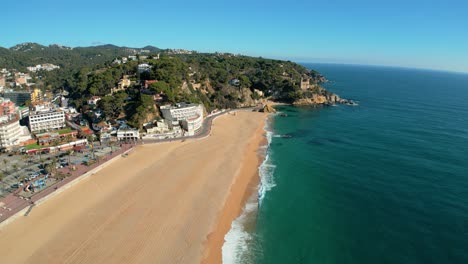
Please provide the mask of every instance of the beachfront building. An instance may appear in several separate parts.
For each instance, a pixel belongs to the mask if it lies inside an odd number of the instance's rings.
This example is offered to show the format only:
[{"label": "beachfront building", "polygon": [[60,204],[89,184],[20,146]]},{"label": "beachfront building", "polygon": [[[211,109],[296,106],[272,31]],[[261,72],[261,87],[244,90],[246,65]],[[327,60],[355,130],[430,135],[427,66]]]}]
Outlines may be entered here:
[{"label": "beachfront building", "polygon": [[203,123],[203,114],[204,112],[202,104],[197,104],[177,103],[176,105],[162,106],[160,108],[163,116],[167,121],[171,128],[178,126],[182,126],[186,133],[185,135],[191,136],[198,132],[201,128]]},{"label": "beachfront building", "polygon": [[170,129],[168,123],[167,124],[165,120],[158,120],[158,121],[150,123],[144,125],[144,128],[146,132],[146,134],[161,134],[170,132]]},{"label": "beachfront building", "polygon": [[9,149],[14,146],[20,144],[20,139],[23,133],[23,131],[20,125],[18,117],[15,115],[5,115],[0,117],[0,149]]},{"label": "beachfront building", "polygon": [[124,129],[119,129],[117,132],[117,139],[120,141],[138,140],[140,137],[139,131],[136,129],[126,128]]},{"label": "beachfront building", "polygon": [[65,127],[65,115],[64,111],[56,109],[46,104],[41,105],[36,105],[29,115],[29,125],[31,132],[36,132],[47,131],[53,129],[59,129]]},{"label": "beachfront building", "polygon": [[196,116],[180,121],[180,123],[182,127],[187,133],[188,136],[192,136],[201,129],[203,122],[203,115],[196,115]]}]

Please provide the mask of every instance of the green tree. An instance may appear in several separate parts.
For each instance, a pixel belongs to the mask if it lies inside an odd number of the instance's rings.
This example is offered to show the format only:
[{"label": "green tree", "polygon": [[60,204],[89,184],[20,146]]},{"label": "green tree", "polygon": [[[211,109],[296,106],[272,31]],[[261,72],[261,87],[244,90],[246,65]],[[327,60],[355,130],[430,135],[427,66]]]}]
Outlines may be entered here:
[{"label": "green tree", "polygon": [[12,166],[13,169],[16,173],[18,170],[18,164],[16,163],[15,162]]},{"label": "green tree", "polygon": [[249,78],[245,75],[240,75],[242,76],[239,76],[240,85],[241,87],[245,87],[250,88],[252,84]]},{"label": "green tree", "polygon": [[169,102],[175,102],[175,97],[176,95],[174,89],[171,89],[171,88],[168,83],[167,83],[164,81],[159,81],[150,85],[149,89],[157,93],[161,93],[162,92],[166,97]]},{"label": "green tree", "polygon": [[55,164],[51,163],[50,163],[46,165],[44,169],[45,169],[46,173],[51,174],[49,175],[53,176],[56,170]]}]

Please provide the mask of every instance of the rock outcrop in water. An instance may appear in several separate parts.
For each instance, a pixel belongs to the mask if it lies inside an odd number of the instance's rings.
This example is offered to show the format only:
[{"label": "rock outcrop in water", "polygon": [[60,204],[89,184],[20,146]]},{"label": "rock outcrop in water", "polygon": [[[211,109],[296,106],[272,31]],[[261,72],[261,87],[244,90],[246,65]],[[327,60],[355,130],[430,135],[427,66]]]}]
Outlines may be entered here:
[{"label": "rock outcrop in water", "polygon": [[328,105],[345,104],[353,105],[357,104],[352,100],[344,99],[334,93],[328,91],[320,86],[317,86],[312,89],[304,90],[297,99],[292,102],[293,105]]},{"label": "rock outcrop in water", "polygon": [[270,113],[274,113],[277,111],[269,104],[265,104],[261,110],[260,108],[260,112]]}]

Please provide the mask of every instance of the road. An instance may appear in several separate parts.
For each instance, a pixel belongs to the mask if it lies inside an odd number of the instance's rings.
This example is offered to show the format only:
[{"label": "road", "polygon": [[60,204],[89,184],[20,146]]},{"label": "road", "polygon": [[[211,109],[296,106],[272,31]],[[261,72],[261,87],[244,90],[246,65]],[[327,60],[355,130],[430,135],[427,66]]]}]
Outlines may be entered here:
[{"label": "road", "polygon": [[231,114],[237,111],[252,111],[258,108],[254,107],[248,107],[250,108],[245,108],[235,109],[229,110],[222,112],[209,116],[208,116],[204,119],[201,131],[199,131],[196,135],[192,136],[179,137],[175,138],[161,139],[143,139],[143,143],[153,143],[170,142],[191,139],[198,139],[203,138],[211,134],[212,124],[213,120],[220,116],[224,114]]}]

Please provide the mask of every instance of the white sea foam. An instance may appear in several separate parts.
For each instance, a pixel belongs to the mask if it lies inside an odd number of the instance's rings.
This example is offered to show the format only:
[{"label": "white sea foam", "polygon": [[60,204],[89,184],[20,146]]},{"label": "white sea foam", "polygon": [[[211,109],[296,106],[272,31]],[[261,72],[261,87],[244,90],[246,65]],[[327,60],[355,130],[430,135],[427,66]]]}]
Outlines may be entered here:
[{"label": "white sea foam", "polygon": [[263,162],[259,167],[260,186],[258,191],[259,201],[260,205],[266,193],[274,187],[276,186],[273,176],[276,165],[272,164],[270,156],[271,154],[270,143],[271,145],[272,138],[276,136],[272,131],[270,127],[271,123],[271,118],[266,123],[264,129],[266,132],[267,144],[267,148],[266,155]]},{"label": "white sea foam", "polygon": [[241,263],[242,254],[248,251],[248,244],[252,237],[250,233],[245,230],[245,226],[247,221],[250,214],[257,210],[258,206],[256,199],[250,199],[244,208],[242,214],[232,222],[231,228],[229,232],[225,235],[225,241],[222,248],[222,264],[230,264]]},{"label": "white sea foam", "polygon": [[241,215],[232,222],[230,231],[225,236],[225,241],[222,248],[222,262],[225,264],[229,264],[242,263],[242,256],[248,251],[249,243],[252,239],[252,235],[244,229],[247,223],[252,220],[252,215],[257,209],[268,191],[272,189],[275,185],[273,174],[276,166],[271,163],[270,153],[271,151],[269,147],[274,135],[270,128],[270,120],[268,120],[265,125],[264,130],[266,131],[267,145],[260,148],[260,151],[264,152],[265,158],[259,168],[260,185],[259,186],[258,197],[252,196],[246,204]]}]

